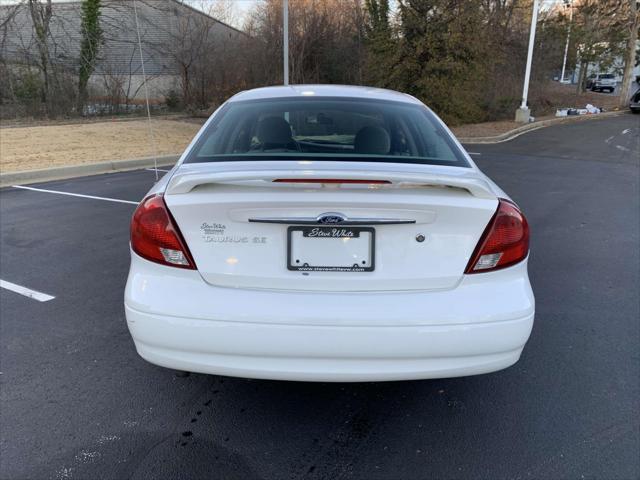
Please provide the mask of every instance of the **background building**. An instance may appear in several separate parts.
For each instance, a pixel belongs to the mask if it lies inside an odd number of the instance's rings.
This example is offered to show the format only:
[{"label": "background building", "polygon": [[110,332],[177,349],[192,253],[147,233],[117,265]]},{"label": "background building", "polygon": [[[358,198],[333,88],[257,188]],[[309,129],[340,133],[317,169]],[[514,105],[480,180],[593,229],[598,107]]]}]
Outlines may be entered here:
[{"label": "background building", "polygon": [[[207,88],[220,77],[219,68],[246,37],[244,33],[200,11],[175,0],[138,0],[136,4],[145,70],[147,76],[149,92],[153,102],[176,101],[191,103],[193,97]],[[134,2],[130,0],[103,0],[100,19],[102,39],[94,72],[89,81],[89,93],[94,102],[87,108],[97,108],[107,104],[134,108],[144,97],[142,68],[134,12]],[[63,89],[73,89],[77,79],[81,40],[81,3],[77,1],[52,3],[52,16],[49,24],[50,32],[47,42],[51,67]],[[0,20],[4,25],[0,46],[0,59],[5,68],[24,77],[26,71],[42,64],[31,13],[27,3],[17,5],[0,6]]]}]

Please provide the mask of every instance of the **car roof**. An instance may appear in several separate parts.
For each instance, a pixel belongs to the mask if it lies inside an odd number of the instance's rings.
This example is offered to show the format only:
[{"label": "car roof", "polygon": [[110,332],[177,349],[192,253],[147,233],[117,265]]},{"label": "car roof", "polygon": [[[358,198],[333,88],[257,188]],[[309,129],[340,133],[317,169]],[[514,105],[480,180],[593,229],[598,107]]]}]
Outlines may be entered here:
[{"label": "car roof", "polygon": [[329,97],[362,98],[383,100],[422,105],[420,101],[410,95],[391,90],[364,86],[338,85],[304,84],[302,85],[274,86],[258,88],[241,92],[230,98],[230,102],[276,98],[307,97]]}]

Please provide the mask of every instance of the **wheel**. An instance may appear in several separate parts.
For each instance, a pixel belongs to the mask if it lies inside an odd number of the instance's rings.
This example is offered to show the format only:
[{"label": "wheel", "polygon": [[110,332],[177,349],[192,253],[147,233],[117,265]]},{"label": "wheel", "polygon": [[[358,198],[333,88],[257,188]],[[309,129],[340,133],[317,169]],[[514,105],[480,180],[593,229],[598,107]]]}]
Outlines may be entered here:
[{"label": "wheel", "polygon": [[637,114],[640,113],[640,109],[630,109],[633,114]]}]

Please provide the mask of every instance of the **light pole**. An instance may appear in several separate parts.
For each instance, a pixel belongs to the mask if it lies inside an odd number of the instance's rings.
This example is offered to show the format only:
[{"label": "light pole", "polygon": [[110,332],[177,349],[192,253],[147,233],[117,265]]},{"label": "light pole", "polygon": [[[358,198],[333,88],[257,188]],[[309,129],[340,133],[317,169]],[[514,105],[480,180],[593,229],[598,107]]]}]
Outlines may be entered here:
[{"label": "light pole", "polygon": [[289,38],[288,15],[288,0],[283,0],[283,62],[284,70],[283,74],[284,80],[284,85],[289,85]]},{"label": "light pole", "polygon": [[530,110],[527,106],[527,101],[531,68],[535,37],[538,12],[538,8],[539,0],[534,0],[533,5],[533,9],[530,32],[528,51],[523,90],[521,106],[516,110],[515,119],[516,122],[526,123],[529,122],[530,114]]},{"label": "light pole", "polygon": [[562,70],[560,80],[561,84],[564,80],[566,65],[568,51],[570,40],[571,29],[572,23],[572,15],[573,11],[572,6],[572,0],[564,0],[565,7],[569,7],[569,24],[568,28],[565,48],[564,52],[564,56]]}]

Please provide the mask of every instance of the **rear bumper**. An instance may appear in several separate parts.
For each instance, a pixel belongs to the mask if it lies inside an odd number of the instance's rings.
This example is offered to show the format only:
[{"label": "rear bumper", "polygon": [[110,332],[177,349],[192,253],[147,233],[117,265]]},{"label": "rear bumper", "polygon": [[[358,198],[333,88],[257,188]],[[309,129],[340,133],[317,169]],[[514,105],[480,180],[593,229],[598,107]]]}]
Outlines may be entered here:
[{"label": "rear bumper", "polygon": [[134,256],[125,295],[125,309],[128,326],[139,354],[151,363],[170,368],[195,372],[254,378],[311,381],[373,381],[418,379],[474,375],[504,369],[517,361],[532,329],[534,314],[534,303],[524,263],[499,272],[467,276],[457,288],[445,291],[372,293],[276,292],[221,288],[206,284],[197,273],[153,264]]},{"label": "rear bumper", "polygon": [[148,361],[161,366],[194,372],[254,378],[314,381],[372,381],[417,379],[462,376],[486,373],[506,368],[518,360],[532,327],[533,316],[503,322],[470,326],[430,327],[374,327],[302,326],[210,321],[145,314],[127,307],[126,312],[128,324],[139,354]]}]

